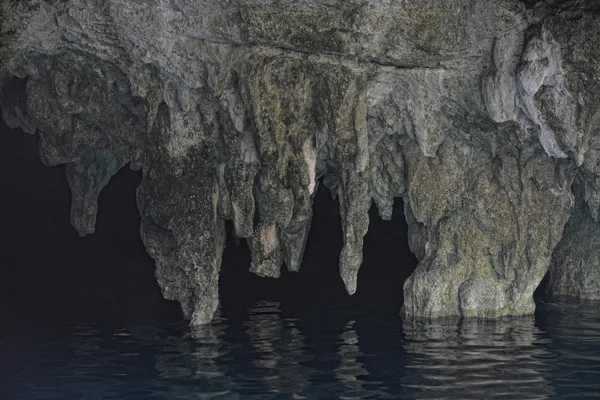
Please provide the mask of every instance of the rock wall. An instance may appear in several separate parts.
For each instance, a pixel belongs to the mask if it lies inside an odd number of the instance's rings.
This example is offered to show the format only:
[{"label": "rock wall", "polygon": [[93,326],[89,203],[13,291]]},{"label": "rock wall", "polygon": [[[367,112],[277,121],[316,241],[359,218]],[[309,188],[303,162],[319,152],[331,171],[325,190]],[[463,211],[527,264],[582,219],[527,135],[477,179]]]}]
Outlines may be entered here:
[{"label": "rock wall", "polygon": [[403,197],[411,247],[420,263],[405,285],[405,314],[412,316],[434,317],[452,315],[494,317],[533,313],[533,293],[551,265],[550,292],[592,298],[600,293],[600,276],[597,215],[600,202],[600,47],[600,4],[592,1],[557,1],[539,2],[464,0],[445,1],[239,0],[143,0],[30,0],[1,3],[0,71],[2,115],[7,124],[40,135],[40,156],[47,165],[68,164],[67,177],[72,190],[72,223],[82,236],[93,232],[99,193],[115,172],[126,165],[144,172],[138,195],[142,239],[156,263],[156,277],[166,298],[179,300],[185,315],[196,325],[210,321],[218,305],[218,277],[224,242],[224,220],[232,220],[237,236],[249,239],[252,257],[251,272],[277,278],[283,265],[295,272],[300,266],[311,221],[313,196],[320,179],[339,198],[344,241],[339,271],[349,293],[355,293],[371,203],[375,202],[383,218],[390,219],[394,197]]}]

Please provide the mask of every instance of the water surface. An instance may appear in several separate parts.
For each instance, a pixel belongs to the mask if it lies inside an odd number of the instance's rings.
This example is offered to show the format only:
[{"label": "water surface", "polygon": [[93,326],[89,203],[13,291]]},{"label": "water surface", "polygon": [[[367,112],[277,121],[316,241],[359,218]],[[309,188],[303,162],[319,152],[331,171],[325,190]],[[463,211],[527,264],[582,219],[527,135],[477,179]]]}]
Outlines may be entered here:
[{"label": "water surface", "polygon": [[539,302],[536,317],[504,319],[500,321],[444,320],[434,324],[368,314],[358,315],[338,309],[330,318],[307,318],[311,310],[283,312],[281,302],[257,301],[243,313],[243,318],[221,316],[212,325],[191,331],[182,321],[163,321],[154,325],[90,323],[52,318],[45,319],[36,314],[4,315],[0,335],[0,399],[206,399],[413,399],[500,398],[507,399],[580,398],[600,397],[600,316],[597,303],[563,304]]}]

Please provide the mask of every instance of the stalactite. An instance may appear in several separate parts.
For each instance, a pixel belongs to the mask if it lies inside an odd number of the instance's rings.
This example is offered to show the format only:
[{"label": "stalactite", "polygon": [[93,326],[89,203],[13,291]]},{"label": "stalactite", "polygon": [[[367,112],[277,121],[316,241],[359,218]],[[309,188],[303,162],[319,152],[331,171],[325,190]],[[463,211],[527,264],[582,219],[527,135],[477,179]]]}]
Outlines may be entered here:
[{"label": "stalactite", "polygon": [[[595,242],[580,244],[576,223],[563,232],[577,198],[576,218],[587,204],[591,218],[586,225],[595,229],[598,204],[597,153],[600,60],[598,15],[580,3],[552,9],[543,3],[532,9],[515,0],[490,3],[478,0],[403,3],[371,1],[358,6],[346,1],[329,8],[314,0],[291,5],[273,3],[204,1],[167,7],[161,1],[137,2],[124,0],[101,2],[46,2],[34,8],[5,2],[0,51],[1,115],[9,126],[40,134],[40,156],[47,165],[65,164],[73,198],[72,223],[81,234],[93,233],[98,195],[113,174],[125,164],[144,172],[138,195],[142,239],[156,263],[156,277],[166,298],[179,300],[185,315],[197,326],[210,321],[218,305],[218,280],[226,220],[232,221],[236,237],[248,239],[252,260],[249,269],[260,276],[278,277],[283,266],[298,272],[310,230],[313,201],[320,178],[339,200],[344,244],[340,257],[339,272],[348,292],[354,294],[373,201],[384,219],[390,219],[395,198],[403,197],[411,245],[420,265],[405,284],[405,314],[429,317],[454,315],[496,317],[534,312],[533,293],[547,270],[558,242],[558,257],[576,257],[569,263],[553,263],[553,268],[581,269],[560,293],[591,293],[577,290],[592,273],[580,268],[581,253],[572,248],[600,249]],[[575,197],[570,187],[575,177],[584,184]]]}]

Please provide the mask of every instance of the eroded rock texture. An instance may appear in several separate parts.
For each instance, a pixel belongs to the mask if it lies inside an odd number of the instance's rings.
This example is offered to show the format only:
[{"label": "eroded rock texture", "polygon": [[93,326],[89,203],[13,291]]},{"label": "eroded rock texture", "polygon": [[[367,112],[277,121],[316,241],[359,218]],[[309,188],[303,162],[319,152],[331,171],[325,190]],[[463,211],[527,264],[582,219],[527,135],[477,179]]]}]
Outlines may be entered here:
[{"label": "eroded rock texture", "polygon": [[153,0],[23,1],[3,1],[0,74],[2,115],[7,124],[41,136],[40,155],[47,165],[65,164],[72,193],[72,224],[82,235],[93,233],[99,193],[116,171],[126,165],[144,172],[138,195],[142,237],[149,253],[156,261],[156,276],[166,298],[178,300],[194,325],[209,322],[218,306],[218,277],[224,242],[224,220],[232,220],[236,235],[249,240],[252,256],[251,272],[277,278],[284,263],[291,271],[299,270],[311,221],[313,197],[320,179],[339,198],[344,241],[339,271],[349,293],[355,293],[370,205],[375,202],[383,218],[390,218],[394,197],[403,197],[411,247],[419,260],[416,272],[405,282],[405,314],[429,317],[454,315],[494,317],[530,313],[534,311],[533,293],[552,262],[551,292],[592,298],[600,294],[600,258],[598,210],[600,203],[600,6],[592,1],[525,2],[508,0],[398,1]]}]

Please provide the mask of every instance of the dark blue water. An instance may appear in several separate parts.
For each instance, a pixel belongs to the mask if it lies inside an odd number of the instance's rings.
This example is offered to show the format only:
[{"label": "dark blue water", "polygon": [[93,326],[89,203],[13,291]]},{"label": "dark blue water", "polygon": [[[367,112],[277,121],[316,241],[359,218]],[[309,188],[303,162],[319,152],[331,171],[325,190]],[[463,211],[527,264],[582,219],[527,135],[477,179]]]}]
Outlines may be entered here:
[{"label": "dark blue water", "polygon": [[54,318],[45,319],[37,315],[3,315],[0,330],[0,399],[209,399],[414,399],[501,398],[505,399],[600,398],[600,314],[597,303],[564,304],[540,303],[535,318],[514,318],[497,321],[440,321],[435,323],[411,322],[398,318],[365,315],[346,320],[342,309],[331,318],[301,319],[285,314],[278,302],[259,301],[234,321],[221,317],[207,328],[191,330],[182,321],[166,321],[153,325],[132,324],[118,325],[79,322]]}]

